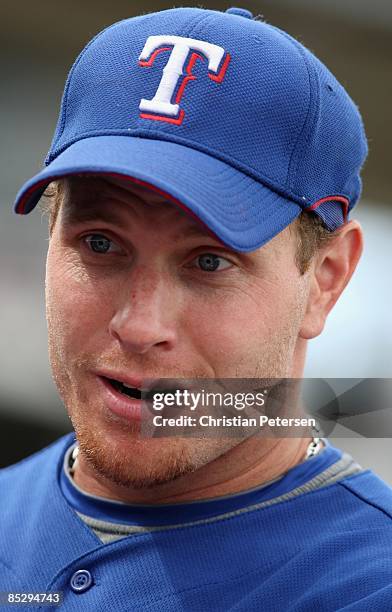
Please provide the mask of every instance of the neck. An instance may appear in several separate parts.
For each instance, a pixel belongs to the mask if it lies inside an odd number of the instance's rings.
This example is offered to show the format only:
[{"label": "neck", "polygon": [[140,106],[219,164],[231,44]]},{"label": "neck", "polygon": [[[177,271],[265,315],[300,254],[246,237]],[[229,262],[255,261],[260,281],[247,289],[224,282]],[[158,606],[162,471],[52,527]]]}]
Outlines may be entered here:
[{"label": "neck", "polygon": [[131,487],[123,487],[98,474],[81,453],[78,457],[74,471],[74,479],[76,484],[87,493],[116,501],[151,504],[187,502],[218,497],[237,493],[265,484],[282,476],[289,470],[306,459],[306,452],[313,438],[249,438],[216,459],[191,473],[180,477],[173,481],[145,489],[135,489]]}]

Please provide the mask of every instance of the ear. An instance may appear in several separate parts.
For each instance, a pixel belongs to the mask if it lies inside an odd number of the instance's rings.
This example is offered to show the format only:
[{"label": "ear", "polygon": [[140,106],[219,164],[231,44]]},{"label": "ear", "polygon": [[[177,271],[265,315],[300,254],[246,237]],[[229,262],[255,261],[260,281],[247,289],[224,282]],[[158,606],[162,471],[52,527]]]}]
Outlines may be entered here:
[{"label": "ear", "polygon": [[336,236],[315,255],[310,271],[310,289],[305,313],[299,335],[304,339],[310,339],[316,337],[322,332],[328,315],[351,278],[363,251],[363,231],[357,220],[351,220],[344,225],[336,232]]}]

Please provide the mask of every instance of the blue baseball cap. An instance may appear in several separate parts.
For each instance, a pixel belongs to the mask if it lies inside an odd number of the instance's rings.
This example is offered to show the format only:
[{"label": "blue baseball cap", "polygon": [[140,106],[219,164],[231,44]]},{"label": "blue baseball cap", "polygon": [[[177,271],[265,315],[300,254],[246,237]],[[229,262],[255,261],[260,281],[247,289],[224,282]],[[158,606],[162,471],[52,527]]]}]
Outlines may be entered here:
[{"label": "blue baseball cap", "polygon": [[225,244],[234,250],[245,252],[257,249],[285,228],[303,211],[314,211],[331,231],[345,223],[361,192],[360,170],[367,154],[366,136],[358,109],[345,90],[323,64],[305,47],[282,30],[255,18],[246,9],[232,8],[224,12],[194,8],[177,8],[123,20],[107,28],[92,39],[76,60],[67,79],[55,134],[42,171],[24,184],[16,198],[15,213],[27,214],[34,208],[50,182],[74,174],[99,174],[131,181],[154,189],[192,214]]}]

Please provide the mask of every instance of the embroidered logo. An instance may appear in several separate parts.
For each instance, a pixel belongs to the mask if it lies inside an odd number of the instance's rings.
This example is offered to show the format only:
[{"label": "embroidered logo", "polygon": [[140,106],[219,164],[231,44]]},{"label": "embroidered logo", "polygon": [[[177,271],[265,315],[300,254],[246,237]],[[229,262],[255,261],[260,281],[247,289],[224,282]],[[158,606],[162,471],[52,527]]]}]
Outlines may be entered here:
[{"label": "embroidered logo", "polygon": [[[191,72],[198,58],[203,61],[206,57],[208,61],[208,76],[213,82],[221,83],[225,76],[230,60],[230,55],[221,47],[204,41],[200,41],[195,39],[169,35],[160,35],[158,36],[150,36],[147,40],[139,59],[139,66],[151,68],[158,54],[164,52],[170,52],[170,57],[163,71],[162,77],[154,97],[150,100],[142,99],[139,106],[141,113],[140,118],[162,121],[178,125],[182,124],[185,114],[179,104],[184,93],[185,88],[188,83],[197,78]],[[172,100],[176,91],[175,99]]]}]

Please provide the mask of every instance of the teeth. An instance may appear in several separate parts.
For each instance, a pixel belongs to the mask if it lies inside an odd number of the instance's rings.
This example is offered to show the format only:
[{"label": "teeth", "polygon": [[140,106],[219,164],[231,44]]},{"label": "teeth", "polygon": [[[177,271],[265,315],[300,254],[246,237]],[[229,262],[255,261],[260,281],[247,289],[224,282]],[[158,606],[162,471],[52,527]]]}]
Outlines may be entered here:
[{"label": "teeth", "polygon": [[131,389],[131,390],[135,389],[139,390],[137,388],[130,386],[126,385],[128,384],[122,383],[123,387],[128,388],[126,389]]}]

